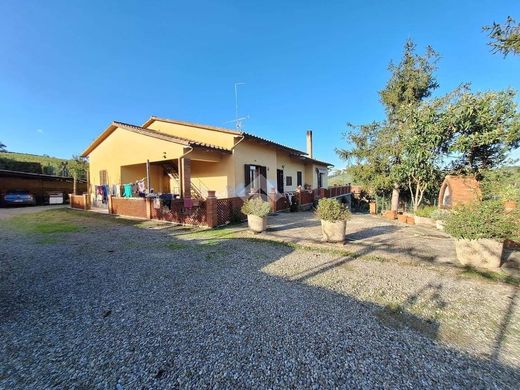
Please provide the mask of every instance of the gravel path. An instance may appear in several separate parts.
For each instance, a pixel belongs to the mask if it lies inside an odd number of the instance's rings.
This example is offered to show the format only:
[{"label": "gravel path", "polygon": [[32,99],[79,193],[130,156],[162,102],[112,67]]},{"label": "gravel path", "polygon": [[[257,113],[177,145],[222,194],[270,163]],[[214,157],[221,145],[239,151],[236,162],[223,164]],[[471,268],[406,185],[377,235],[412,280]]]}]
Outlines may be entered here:
[{"label": "gravel path", "polygon": [[[130,222],[121,225],[108,216],[84,217],[82,212],[57,211],[40,219],[48,222],[56,218],[81,227],[76,232],[45,234],[0,226],[0,388],[91,388],[114,389],[159,388],[311,388],[517,388],[520,379],[518,309],[515,305],[516,288],[457,277],[449,271],[343,258],[335,254],[296,250],[280,244],[242,239],[230,239],[226,230],[196,233],[181,229],[145,229]],[[439,336],[442,328],[460,314],[468,327],[484,328],[470,343],[446,340]],[[484,323],[471,324],[474,318],[495,323],[491,339]],[[436,317],[419,316],[421,307],[427,313],[440,311]],[[473,349],[481,340],[486,346]],[[424,290],[430,284],[443,286]],[[423,308],[430,301],[434,309]],[[497,333],[505,323],[505,331]]]}]

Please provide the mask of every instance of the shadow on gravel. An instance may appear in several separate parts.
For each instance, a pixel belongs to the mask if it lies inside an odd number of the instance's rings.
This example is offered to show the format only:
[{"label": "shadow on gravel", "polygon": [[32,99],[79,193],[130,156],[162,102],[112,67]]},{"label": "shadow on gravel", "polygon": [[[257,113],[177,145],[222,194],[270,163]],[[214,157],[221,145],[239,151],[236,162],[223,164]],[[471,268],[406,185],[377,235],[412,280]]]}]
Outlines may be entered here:
[{"label": "shadow on gravel", "polygon": [[[267,275],[264,268],[293,254],[295,248],[280,243],[234,238],[228,229],[189,232],[172,229],[136,229],[143,222],[125,223],[115,230],[107,216],[96,217],[92,228],[64,236],[62,241],[41,246],[35,238],[0,226],[0,231],[7,239],[0,241],[1,282],[0,287],[0,364],[3,370],[0,380],[1,388],[96,387],[121,388],[228,387],[433,387],[514,387],[520,380],[520,370],[499,363],[499,347],[494,360],[477,358],[432,341],[437,338],[438,323],[409,314],[405,309],[424,293],[439,298],[435,303],[441,308],[444,303],[437,294],[443,285],[433,283],[413,294],[399,307],[385,307],[304,283],[311,277],[351,261],[348,257],[337,256],[326,267],[297,273],[288,269],[284,276]],[[88,224],[88,217],[77,214],[73,216],[77,224]],[[302,260],[313,253],[302,251]],[[64,217],[60,213],[48,219]]]}]

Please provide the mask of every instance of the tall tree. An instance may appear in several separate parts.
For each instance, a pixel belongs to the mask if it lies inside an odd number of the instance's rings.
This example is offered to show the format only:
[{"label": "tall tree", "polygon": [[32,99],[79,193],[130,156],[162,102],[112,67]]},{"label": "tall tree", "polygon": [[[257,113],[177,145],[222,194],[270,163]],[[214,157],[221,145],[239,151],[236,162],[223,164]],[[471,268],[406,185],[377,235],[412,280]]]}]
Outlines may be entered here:
[{"label": "tall tree", "polygon": [[417,109],[422,100],[430,96],[433,90],[439,87],[434,75],[439,56],[429,45],[423,55],[416,54],[416,45],[410,40],[405,43],[403,56],[398,65],[390,63],[389,68],[392,75],[386,86],[380,93],[380,99],[385,108],[386,116],[385,121],[359,126],[351,126],[346,135],[347,140],[353,144],[353,148],[349,150],[341,149],[337,151],[339,156],[347,160],[354,160],[354,165],[349,169],[356,180],[379,192],[392,191],[392,210],[397,210],[400,189],[405,188],[409,180],[403,180],[401,165],[404,140],[408,137],[410,130],[410,122],[407,118],[410,112]]},{"label": "tall tree", "polygon": [[510,151],[520,146],[520,117],[515,100],[516,93],[512,90],[494,92],[472,93],[468,90],[447,108],[444,124],[451,140],[447,145],[446,151],[453,154],[453,169],[457,171],[474,174],[480,176],[481,172],[501,165],[506,161]]},{"label": "tall tree", "polygon": [[505,57],[510,53],[518,55],[520,53],[520,24],[515,21],[511,16],[508,16],[504,24],[499,24],[495,22],[490,26],[484,26],[483,30],[488,32],[491,42],[487,43],[492,47],[492,52],[495,53],[501,52]]}]

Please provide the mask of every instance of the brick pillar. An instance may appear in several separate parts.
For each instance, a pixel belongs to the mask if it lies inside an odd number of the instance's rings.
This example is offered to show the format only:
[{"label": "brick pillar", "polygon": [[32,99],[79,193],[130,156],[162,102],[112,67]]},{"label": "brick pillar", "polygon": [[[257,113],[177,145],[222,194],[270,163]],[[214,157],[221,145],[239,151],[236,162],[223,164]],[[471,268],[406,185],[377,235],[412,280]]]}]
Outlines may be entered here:
[{"label": "brick pillar", "polygon": [[154,198],[145,198],[145,202],[146,216],[147,219],[152,219],[152,210]]},{"label": "brick pillar", "polygon": [[182,169],[181,168],[182,176],[181,178],[182,182],[182,197],[185,198],[191,198],[191,159],[185,157],[181,159]]},{"label": "brick pillar", "polygon": [[277,191],[275,187],[271,188],[271,192],[269,194],[269,203],[270,201],[272,211],[275,212],[277,211]]},{"label": "brick pillar", "polygon": [[112,207],[113,202],[112,197],[113,199],[113,195],[109,195],[108,198],[108,212],[109,214],[113,214],[113,205]]},{"label": "brick pillar", "polygon": [[206,199],[206,218],[208,227],[212,228],[217,226],[218,224],[217,207],[217,199],[215,195],[215,191],[212,191],[208,190],[208,195]]},{"label": "brick pillar", "polygon": [[90,210],[91,208],[91,196],[87,193],[83,193],[85,205],[85,210]]}]

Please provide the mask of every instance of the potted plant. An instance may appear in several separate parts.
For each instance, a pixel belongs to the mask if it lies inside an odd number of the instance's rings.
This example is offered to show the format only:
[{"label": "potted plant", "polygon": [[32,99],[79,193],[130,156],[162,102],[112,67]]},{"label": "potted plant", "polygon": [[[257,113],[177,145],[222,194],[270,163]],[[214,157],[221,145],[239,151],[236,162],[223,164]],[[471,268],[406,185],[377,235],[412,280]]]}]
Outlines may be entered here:
[{"label": "potted plant", "polygon": [[251,230],[256,233],[260,233],[266,230],[267,226],[267,215],[271,212],[271,208],[269,202],[265,202],[259,197],[256,196],[252,198],[245,201],[241,209],[242,213],[247,215],[248,221],[248,225]]},{"label": "potted plant", "polygon": [[323,237],[323,241],[332,242],[343,242],[345,238],[346,221],[351,218],[351,213],[345,206],[345,205],[332,198],[324,198],[319,200],[316,211],[316,215],[321,221]]},{"label": "potted plant", "polygon": [[419,208],[415,211],[414,220],[416,225],[427,225],[434,226],[436,225],[435,221],[432,217],[432,213],[437,210],[437,208],[433,206],[424,206]]},{"label": "potted plant", "polygon": [[482,202],[463,205],[453,210],[445,219],[445,231],[454,237],[457,257],[461,264],[496,270],[500,267],[504,240],[513,237],[520,230],[520,217],[517,212],[506,212],[502,203],[498,200],[487,200]]}]

